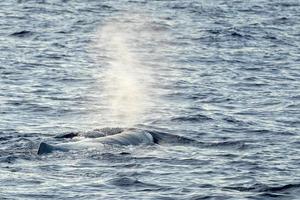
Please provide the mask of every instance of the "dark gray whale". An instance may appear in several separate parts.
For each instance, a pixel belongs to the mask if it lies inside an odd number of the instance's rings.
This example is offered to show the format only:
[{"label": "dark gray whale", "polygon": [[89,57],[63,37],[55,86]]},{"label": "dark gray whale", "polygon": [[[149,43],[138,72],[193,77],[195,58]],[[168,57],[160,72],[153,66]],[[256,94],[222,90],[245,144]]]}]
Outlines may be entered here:
[{"label": "dark gray whale", "polygon": [[153,144],[174,143],[180,143],[178,144],[187,143],[192,143],[196,141],[188,138],[161,132],[155,131],[145,131],[145,130],[129,128],[130,129],[112,128],[104,128],[102,129],[96,129],[92,131],[81,133],[80,132],[74,133],[68,133],[55,136],[56,139],[72,139],[68,141],[57,145],[51,145],[44,142],[40,143],[37,153],[38,155],[50,153],[54,151],[66,151],[87,148],[99,146],[100,144],[105,145],[149,145]]}]

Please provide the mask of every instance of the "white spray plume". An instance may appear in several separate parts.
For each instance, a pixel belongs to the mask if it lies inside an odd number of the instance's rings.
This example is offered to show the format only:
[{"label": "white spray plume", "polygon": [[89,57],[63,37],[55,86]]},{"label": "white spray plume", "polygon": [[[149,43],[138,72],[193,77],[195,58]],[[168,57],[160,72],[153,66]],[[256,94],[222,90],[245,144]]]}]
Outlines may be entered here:
[{"label": "white spray plume", "polygon": [[141,122],[141,121],[146,110],[151,108],[150,94],[151,72],[150,68],[143,61],[142,55],[145,50],[143,42],[150,42],[145,40],[145,38],[141,39],[141,37],[146,37],[152,35],[145,31],[141,31],[145,25],[145,21],[141,22],[141,18],[136,16],[128,18],[128,17],[122,16],[123,21],[110,20],[97,31],[96,36],[95,45],[99,59],[97,60],[103,65],[104,69],[99,77],[103,90],[103,95],[105,102],[106,110],[103,114],[112,126],[124,126],[129,127]]}]

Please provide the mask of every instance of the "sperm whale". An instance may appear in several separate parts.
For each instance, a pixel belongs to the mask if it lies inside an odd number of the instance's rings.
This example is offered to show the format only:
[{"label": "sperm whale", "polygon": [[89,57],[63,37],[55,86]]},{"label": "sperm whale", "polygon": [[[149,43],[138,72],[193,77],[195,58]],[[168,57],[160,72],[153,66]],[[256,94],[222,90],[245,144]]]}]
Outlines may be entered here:
[{"label": "sperm whale", "polygon": [[195,142],[194,140],[180,136],[174,135],[168,133],[164,133],[157,131],[145,131],[145,130],[129,128],[130,129],[112,128],[104,128],[102,129],[95,129],[95,130],[83,133],[72,133],[74,132],[58,135],[54,137],[57,139],[71,139],[71,141],[61,143],[57,145],[53,145],[43,142],[40,143],[37,153],[39,155],[50,153],[54,151],[65,151],[87,148],[92,148],[101,145],[147,145],[169,143],[190,143]]}]

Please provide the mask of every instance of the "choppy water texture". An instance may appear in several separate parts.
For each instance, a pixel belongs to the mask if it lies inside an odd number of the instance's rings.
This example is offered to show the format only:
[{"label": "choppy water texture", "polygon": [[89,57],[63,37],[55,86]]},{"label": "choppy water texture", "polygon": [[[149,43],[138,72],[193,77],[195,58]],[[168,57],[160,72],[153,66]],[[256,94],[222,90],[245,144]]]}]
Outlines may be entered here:
[{"label": "choppy water texture", "polygon": [[[0,1],[0,199],[299,199],[300,189],[300,66],[300,0],[207,1],[167,1],[126,0],[107,1],[90,0],[84,1],[54,0],[16,1]],[[57,143],[52,137],[57,134],[90,131],[105,127],[118,127],[137,128],[182,136],[198,141],[200,145],[174,144],[117,147],[113,146],[37,156],[36,151],[38,143],[42,141]]]}]

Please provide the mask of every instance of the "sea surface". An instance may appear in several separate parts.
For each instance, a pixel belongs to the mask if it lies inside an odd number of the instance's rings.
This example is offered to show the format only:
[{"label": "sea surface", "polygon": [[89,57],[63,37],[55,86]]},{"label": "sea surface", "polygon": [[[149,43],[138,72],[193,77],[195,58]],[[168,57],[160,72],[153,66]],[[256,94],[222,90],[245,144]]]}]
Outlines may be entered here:
[{"label": "sea surface", "polygon": [[[0,199],[164,199],[200,199],[300,199],[300,0],[229,0],[100,0],[1,0],[0,5]],[[54,135],[75,132],[86,132],[105,127],[117,127],[136,128],[181,136],[196,141],[198,145],[166,143],[161,145],[111,146],[42,155],[37,155],[37,147],[41,141],[57,144],[68,141],[55,140]]]}]

